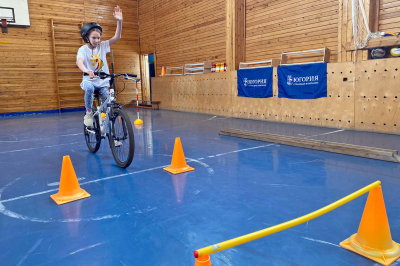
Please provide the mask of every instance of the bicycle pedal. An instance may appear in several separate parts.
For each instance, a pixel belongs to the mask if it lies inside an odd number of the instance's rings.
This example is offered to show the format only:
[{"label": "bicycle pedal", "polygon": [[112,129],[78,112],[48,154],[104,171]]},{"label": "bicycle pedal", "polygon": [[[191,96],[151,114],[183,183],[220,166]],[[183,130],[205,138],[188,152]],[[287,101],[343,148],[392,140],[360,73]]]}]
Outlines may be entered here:
[{"label": "bicycle pedal", "polygon": [[122,144],[120,141],[116,140],[114,140],[114,143],[115,147],[119,147],[123,145]]}]

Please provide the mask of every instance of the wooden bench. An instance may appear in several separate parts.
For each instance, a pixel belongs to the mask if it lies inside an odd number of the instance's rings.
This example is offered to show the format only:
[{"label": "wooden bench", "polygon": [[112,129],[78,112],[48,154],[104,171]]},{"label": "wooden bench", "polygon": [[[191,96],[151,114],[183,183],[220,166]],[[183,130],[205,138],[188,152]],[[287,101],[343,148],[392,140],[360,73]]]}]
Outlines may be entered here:
[{"label": "wooden bench", "polygon": [[[162,102],[160,101],[153,101],[152,100],[151,105],[144,104],[143,102],[141,103],[139,103],[139,108],[149,109],[153,109],[158,110],[159,108],[159,104]],[[134,105],[136,108],[136,101]]]},{"label": "wooden bench", "polygon": [[153,109],[157,109],[158,111],[159,107],[159,104],[162,102],[160,101],[153,101],[151,102],[152,106]]}]

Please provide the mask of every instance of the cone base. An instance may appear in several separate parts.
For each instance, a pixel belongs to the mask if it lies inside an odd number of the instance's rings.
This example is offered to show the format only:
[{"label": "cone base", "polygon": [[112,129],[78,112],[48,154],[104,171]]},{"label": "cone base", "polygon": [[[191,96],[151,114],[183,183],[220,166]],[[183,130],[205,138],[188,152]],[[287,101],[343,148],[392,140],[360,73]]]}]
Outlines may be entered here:
[{"label": "cone base", "polygon": [[59,205],[82,199],[90,197],[91,195],[81,188],[79,192],[74,195],[70,196],[60,196],[58,195],[59,193],[54,194],[50,196],[55,202]]},{"label": "cone base", "polygon": [[143,123],[144,122],[140,119],[136,119],[134,122],[134,125],[142,125]]},{"label": "cone base", "polygon": [[170,166],[162,169],[164,169],[164,170],[173,174],[178,174],[191,171],[194,171],[195,169],[187,165],[185,167],[181,168],[173,168]]},{"label": "cone base", "polygon": [[357,234],[351,235],[351,237],[340,243],[341,247],[354,252],[386,266],[390,265],[397,260],[400,256],[400,245],[392,240],[392,249],[387,250],[383,251],[374,249],[369,249],[362,246],[356,241]]}]

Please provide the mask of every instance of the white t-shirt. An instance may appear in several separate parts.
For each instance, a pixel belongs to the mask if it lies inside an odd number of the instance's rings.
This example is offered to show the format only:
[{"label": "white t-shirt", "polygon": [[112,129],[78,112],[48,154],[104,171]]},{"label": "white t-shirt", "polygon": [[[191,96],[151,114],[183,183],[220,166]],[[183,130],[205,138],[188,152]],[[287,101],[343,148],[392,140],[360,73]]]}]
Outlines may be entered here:
[{"label": "white t-shirt", "polygon": [[[109,70],[107,62],[106,55],[110,50],[109,40],[105,41],[102,41],[94,50],[90,49],[86,44],[80,47],[77,54],[77,58],[83,58],[83,63],[85,67],[89,70],[95,71],[102,72],[109,74]],[[105,79],[101,79],[97,77],[91,80],[89,76],[84,76],[81,85],[82,89],[85,82],[90,82],[94,85],[98,87],[109,87],[109,78]]]}]

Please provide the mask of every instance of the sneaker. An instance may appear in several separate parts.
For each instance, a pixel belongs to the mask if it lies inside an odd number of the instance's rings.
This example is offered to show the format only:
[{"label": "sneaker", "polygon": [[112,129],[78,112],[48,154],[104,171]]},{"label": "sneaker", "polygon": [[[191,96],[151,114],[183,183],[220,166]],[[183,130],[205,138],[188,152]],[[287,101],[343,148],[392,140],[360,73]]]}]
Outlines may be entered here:
[{"label": "sneaker", "polygon": [[114,140],[114,143],[115,147],[119,147],[123,145],[122,144],[120,141],[116,140]]},{"label": "sneaker", "polygon": [[84,124],[88,127],[92,127],[93,125],[93,113],[87,113],[84,117]]}]

